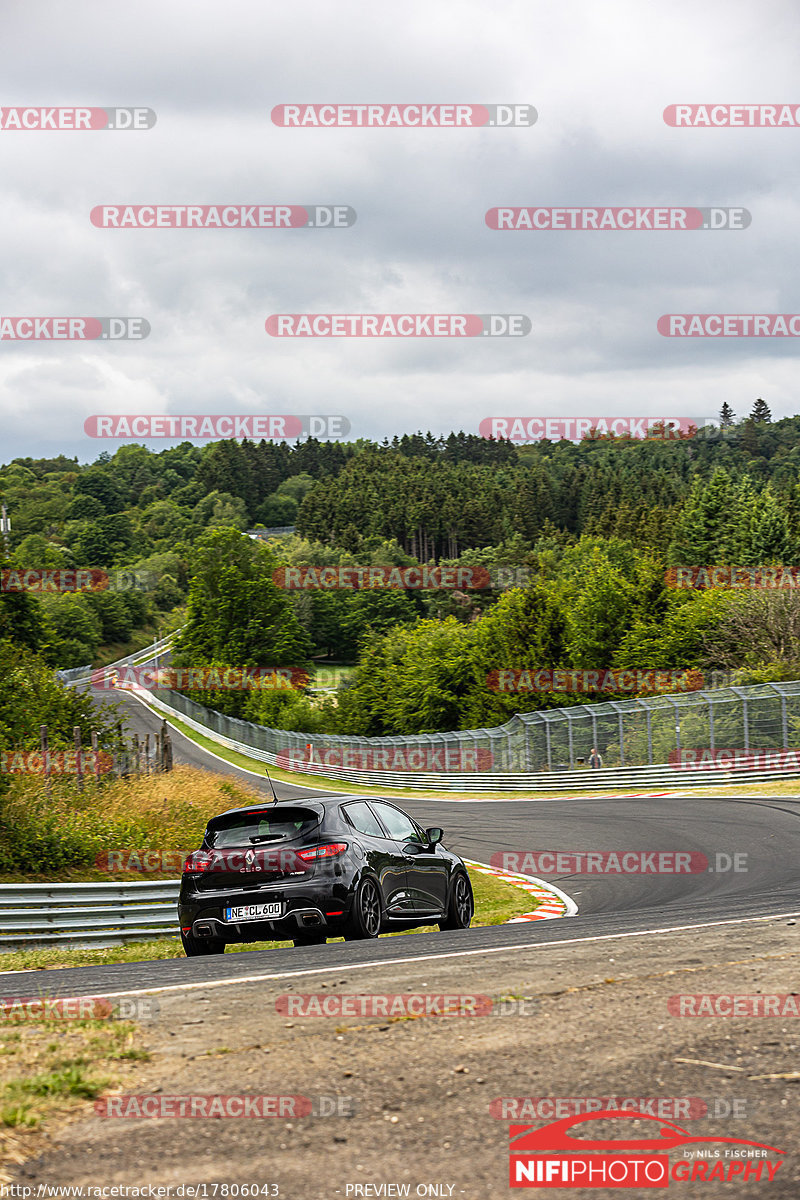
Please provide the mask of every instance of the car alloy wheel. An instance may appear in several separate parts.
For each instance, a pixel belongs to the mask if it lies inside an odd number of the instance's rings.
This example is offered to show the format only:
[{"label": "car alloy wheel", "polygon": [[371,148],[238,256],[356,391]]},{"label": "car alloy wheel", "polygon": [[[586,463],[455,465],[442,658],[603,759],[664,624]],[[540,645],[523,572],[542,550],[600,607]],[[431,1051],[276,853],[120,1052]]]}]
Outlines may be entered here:
[{"label": "car alloy wheel", "polygon": [[470,883],[466,874],[461,871],[456,875],[453,885],[446,920],[440,922],[440,929],[465,929],[469,927],[474,913],[474,903]]},{"label": "car alloy wheel", "polygon": [[360,883],[354,902],[353,914],[349,930],[345,935],[346,940],[374,939],[379,935],[381,923],[381,903],[380,894],[377,886],[372,879],[366,878]]}]

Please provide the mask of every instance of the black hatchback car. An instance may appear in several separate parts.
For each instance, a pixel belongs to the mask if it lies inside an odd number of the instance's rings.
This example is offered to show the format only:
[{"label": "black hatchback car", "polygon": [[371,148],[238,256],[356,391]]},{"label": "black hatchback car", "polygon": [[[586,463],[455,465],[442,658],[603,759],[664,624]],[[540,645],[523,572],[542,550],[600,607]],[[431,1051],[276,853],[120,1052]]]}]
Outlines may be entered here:
[{"label": "black hatchback car", "polygon": [[184,866],[178,909],[183,945],[187,956],[223,953],[226,944],[291,939],[296,946],[324,943],[328,938],[371,939],[383,932],[437,923],[441,929],[462,929],[470,926],[474,909],[472,886],[462,859],[443,847],[441,828],[423,829],[409,816],[387,800],[336,796],[321,798],[277,801],[225,812],[208,822],[201,849],[190,854]]}]

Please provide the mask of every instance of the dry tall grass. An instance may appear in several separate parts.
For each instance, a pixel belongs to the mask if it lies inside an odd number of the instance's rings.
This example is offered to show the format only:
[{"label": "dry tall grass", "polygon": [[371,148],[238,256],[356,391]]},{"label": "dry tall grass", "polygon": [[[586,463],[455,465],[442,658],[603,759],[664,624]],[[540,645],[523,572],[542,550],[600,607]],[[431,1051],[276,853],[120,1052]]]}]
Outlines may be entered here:
[{"label": "dry tall grass", "polygon": [[0,808],[0,872],[5,877],[53,878],[56,874],[68,877],[75,871],[95,871],[98,858],[112,850],[190,849],[199,845],[207,819],[226,809],[257,803],[264,795],[244,782],[188,766],[178,766],[170,773],[96,783],[90,778],[80,793],[72,782],[54,781],[51,795],[40,779],[15,779]]}]

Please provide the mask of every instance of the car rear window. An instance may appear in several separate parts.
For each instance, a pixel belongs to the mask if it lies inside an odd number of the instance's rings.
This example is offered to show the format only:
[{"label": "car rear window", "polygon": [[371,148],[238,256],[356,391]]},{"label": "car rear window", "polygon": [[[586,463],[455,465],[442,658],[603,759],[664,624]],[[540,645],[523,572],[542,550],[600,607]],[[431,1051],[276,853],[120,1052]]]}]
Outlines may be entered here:
[{"label": "car rear window", "polygon": [[266,845],[304,836],[319,824],[320,817],[312,810],[295,807],[282,806],[258,811],[232,814],[217,818],[209,823],[206,840],[210,846],[216,849],[261,844]]}]

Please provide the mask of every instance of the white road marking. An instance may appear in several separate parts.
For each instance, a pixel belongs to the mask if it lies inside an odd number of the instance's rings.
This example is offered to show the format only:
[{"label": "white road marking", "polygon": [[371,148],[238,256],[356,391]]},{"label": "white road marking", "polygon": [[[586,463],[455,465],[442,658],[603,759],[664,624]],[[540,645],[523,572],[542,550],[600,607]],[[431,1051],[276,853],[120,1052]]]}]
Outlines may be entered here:
[{"label": "white road marking", "polygon": [[[523,943],[510,946],[477,948],[463,951],[450,951],[352,964],[331,964],[318,968],[241,976],[234,978],[150,987],[114,992],[92,993],[108,998],[199,990],[242,984],[301,977],[310,975],[371,969],[379,967],[404,965],[408,963],[438,961],[446,959],[498,953],[512,953],[526,949],[541,950],[556,946],[564,946],[580,943],[598,942],[715,927],[796,918],[800,913],[795,910],[762,917],[751,917],[711,921],[679,926],[641,930],[623,933],[560,939],[555,941]],[[17,971],[3,973],[18,976],[30,973]]]}]

